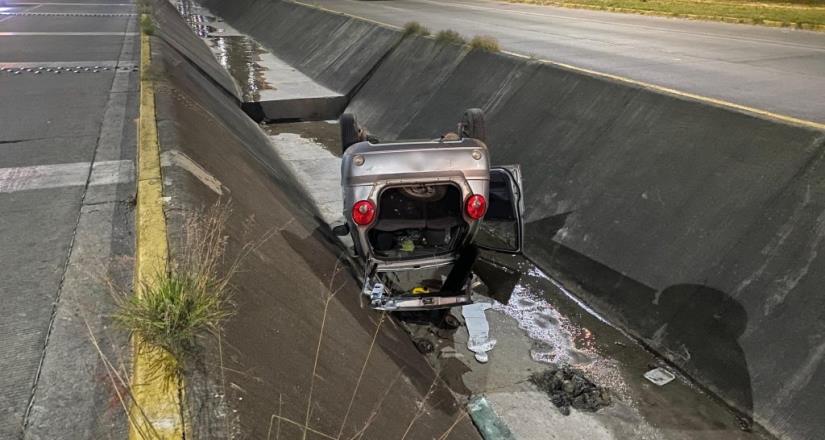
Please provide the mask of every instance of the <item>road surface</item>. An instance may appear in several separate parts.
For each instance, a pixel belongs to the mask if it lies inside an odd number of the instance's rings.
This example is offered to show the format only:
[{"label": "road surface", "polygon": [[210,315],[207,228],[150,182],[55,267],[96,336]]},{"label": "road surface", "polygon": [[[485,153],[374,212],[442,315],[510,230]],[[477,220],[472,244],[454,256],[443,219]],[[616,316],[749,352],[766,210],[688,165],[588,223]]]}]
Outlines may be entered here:
[{"label": "road surface", "polygon": [[108,315],[112,310],[112,295],[104,288],[103,279],[130,280],[131,230],[135,134],[136,100],[137,19],[135,8],[128,0],[115,4],[101,0],[82,0],[82,4],[56,1],[17,3],[13,0],[0,7],[0,244],[0,439],[57,439],[124,438],[127,424],[90,336],[90,328],[115,365],[124,359],[113,347],[127,347],[125,338],[113,336]]},{"label": "road surface", "polygon": [[797,119],[825,124],[825,33],[713,22],[706,22],[543,6],[526,5],[484,0],[398,0],[394,1],[315,0],[306,3],[400,27],[410,21],[418,21],[434,32],[446,29],[454,30],[468,38],[480,34],[495,36],[505,50],[663,87]]}]

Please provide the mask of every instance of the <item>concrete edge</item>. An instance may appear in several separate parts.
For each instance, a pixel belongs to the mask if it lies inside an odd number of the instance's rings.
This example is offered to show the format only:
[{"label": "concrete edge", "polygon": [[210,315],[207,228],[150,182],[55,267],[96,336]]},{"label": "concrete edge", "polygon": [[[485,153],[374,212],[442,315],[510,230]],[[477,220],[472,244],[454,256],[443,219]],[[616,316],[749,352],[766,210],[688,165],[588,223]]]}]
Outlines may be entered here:
[{"label": "concrete edge", "polygon": [[[166,231],[166,221],[163,211],[160,159],[156,119],[154,85],[148,74],[151,59],[150,36],[143,34],[141,38],[139,119],[138,124],[137,169],[135,268],[135,295],[141,295],[141,286],[155,282],[157,273],[166,270],[168,262],[168,245]],[[165,355],[158,350],[148,349],[134,336],[132,341],[133,357],[131,384],[133,401],[129,416],[129,440],[145,439],[150,432],[152,438],[167,439],[183,439],[184,427],[181,412],[181,401],[179,391],[176,386],[168,386],[153,367],[159,356]]]}]

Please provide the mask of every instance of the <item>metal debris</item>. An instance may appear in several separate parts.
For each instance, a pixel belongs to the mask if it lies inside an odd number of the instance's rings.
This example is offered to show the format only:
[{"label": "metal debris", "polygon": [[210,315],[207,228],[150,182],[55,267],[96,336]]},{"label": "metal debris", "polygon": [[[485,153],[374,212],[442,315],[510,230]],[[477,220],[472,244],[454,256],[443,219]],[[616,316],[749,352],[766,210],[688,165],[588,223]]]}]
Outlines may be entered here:
[{"label": "metal debris", "polygon": [[599,409],[610,405],[611,399],[608,389],[596,385],[585,377],[581,371],[565,365],[560,367],[553,367],[542,372],[533,373],[528,380],[549,395],[552,403],[556,406],[563,415],[570,415],[570,407],[583,411],[595,412]]},{"label": "metal debris", "polygon": [[659,386],[662,386],[667,384],[674,380],[676,376],[669,371],[661,367],[658,367],[644,373],[644,377],[651,382]]}]

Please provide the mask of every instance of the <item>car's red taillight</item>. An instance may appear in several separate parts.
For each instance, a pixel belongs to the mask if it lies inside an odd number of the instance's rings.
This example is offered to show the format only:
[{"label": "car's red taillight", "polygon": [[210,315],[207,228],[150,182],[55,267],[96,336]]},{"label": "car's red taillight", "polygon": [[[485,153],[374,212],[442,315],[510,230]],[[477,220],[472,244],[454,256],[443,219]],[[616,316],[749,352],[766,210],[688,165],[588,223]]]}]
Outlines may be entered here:
[{"label": "car's red taillight", "polygon": [[478,194],[474,194],[468,198],[466,204],[465,209],[468,216],[474,220],[478,220],[482,218],[486,212],[487,204],[486,200],[482,195]]},{"label": "car's red taillight", "polygon": [[352,210],[352,220],[358,225],[364,226],[372,223],[375,217],[375,206],[370,200],[362,200],[354,203]]}]

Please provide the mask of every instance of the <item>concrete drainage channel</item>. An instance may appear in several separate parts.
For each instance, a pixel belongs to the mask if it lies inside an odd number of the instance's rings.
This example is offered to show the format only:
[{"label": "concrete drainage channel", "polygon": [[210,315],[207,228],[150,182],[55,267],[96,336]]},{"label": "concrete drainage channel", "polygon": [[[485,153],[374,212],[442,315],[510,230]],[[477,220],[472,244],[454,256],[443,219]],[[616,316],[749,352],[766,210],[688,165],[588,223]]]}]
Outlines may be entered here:
[{"label": "concrete drainage channel", "polygon": [[[768,435],[757,425],[750,426],[751,416],[784,436],[806,438],[822,427],[807,423],[775,422],[788,416],[783,407],[775,406],[769,384],[757,379],[771,368],[769,363],[747,364],[744,356],[755,357],[751,344],[759,343],[762,332],[752,324],[746,334],[751,338],[741,349],[734,335],[722,342],[715,339],[728,332],[694,336],[704,344],[723,348],[731,362],[725,377],[691,339],[697,327],[679,319],[678,308],[657,308],[679,292],[711,298],[706,290],[645,275],[632,279],[597,261],[604,247],[583,253],[599,234],[598,227],[573,218],[577,210],[590,210],[593,219],[605,217],[588,205],[549,192],[550,199],[538,197],[543,185],[557,185],[569,192],[568,186],[528,169],[528,205],[534,209],[532,257],[565,283],[560,283],[527,260],[513,262],[522,276],[508,303],[496,303],[488,316],[496,344],[488,364],[477,364],[466,349],[466,332],[446,335],[428,360],[458,403],[481,394],[517,438],[760,438]],[[745,127],[758,133],[742,142],[768,156],[779,138],[789,150],[809,152],[809,168],[784,184],[793,199],[794,189],[818,167],[823,135],[716,109],[702,109],[706,116],[697,116],[693,103],[664,98],[626,86],[554,72],[556,82],[547,80],[549,67],[469,52],[462,48],[440,48],[430,41],[414,39],[397,44],[397,34],[373,25],[280,1],[263,6],[242,2],[220,11],[241,30],[251,29],[272,52],[189,4],[180,7],[190,19],[236,82],[249,87],[234,94],[243,97],[245,111],[258,120],[290,121],[263,127],[270,139],[266,146],[250,141],[245,147],[271,170],[285,172],[323,225],[333,224],[340,215],[336,126],[326,121],[346,107],[358,113],[382,138],[425,137],[444,129],[445,112],[470,96],[488,104],[500,121],[491,128],[512,137],[518,116],[511,105],[539,108],[533,84],[570,85],[586,96],[593,87],[608,120],[586,120],[592,112],[562,93],[557,96],[562,115],[554,115],[552,127],[530,114],[534,137],[556,135],[563,128],[581,144],[602,140],[585,138],[599,125],[601,133],[625,133],[642,146],[651,141],[639,133],[656,131],[655,136],[681,142],[713,144],[715,134],[697,135],[685,126],[716,127],[723,119],[728,126]],[[574,411],[565,417],[551,405],[549,398],[526,380],[545,364],[570,364],[595,383],[611,389],[612,405],[593,413]],[[636,341],[639,337],[743,412],[741,419],[682,377],[660,388],[642,378],[645,371],[663,365]],[[613,173],[572,160],[584,153],[569,148],[554,158],[577,172],[554,169],[572,182],[584,175],[594,177],[585,185],[600,186],[599,176]],[[535,145],[517,147],[501,135],[499,143],[491,142],[493,154],[526,164],[547,162]],[[338,62],[348,67],[349,75],[323,62],[325,51],[343,50],[320,42],[352,30],[366,47],[350,47]],[[266,431],[260,406],[234,404],[248,432]],[[675,133],[639,114],[649,110],[682,115]],[[582,296],[635,336],[630,337],[584,310],[577,298]],[[820,357],[815,347],[795,383],[808,383]],[[273,38],[285,33],[301,37],[312,56],[298,54],[294,44]],[[794,215],[796,223],[808,223],[813,196],[809,193]],[[705,310],[678,302],[705,327],[714,328]],[[204,59],[199,70],[227,90],[229,87]],[[430,73],[426,82],[402,59],[418,60]],[[486,71],[490,82],[450,79],[474,72]],[[295,33],[306,23],[317,24],[319,35],[307,36]],[[661,192],[641,191],[641,199],[667,203]],[[389,111],[391,101],[407,103],[399,115]],[[786,401],[792,393],[808,394],[798,386],[780,395]],[[718,213],[720,208],[695,199],[693,203]],[[560,214],[541,216],[553,202]],[[761,276],[739,284],[741,293]],[[395,48],[389,57],[374,46]],[[723,312],[732,310],[730,300],[721,301]],[[393,83],[396,92],[390,100],[385,91]],[[624,115],[623,110],[634,106],[635,117]],[[603,199],[599,206],[613,206],[615,200]],[[378,60],[385,60],[379,73],[373,69]],[[753,226],[745,230],[758,231],[771,225]],[[810,249],[818,250],[817,234]],[[638,154],[627,147],[623,155]],[[631,244],[616,255],[632,251]],[[747,203],[762,208],[752,197]],[[494,97],[480,95],[487,88]],[[730,324],[742,330],[739,320]],[[773,263],[764,261],[763,272]],[[582,192],[580,201],[592,197]],[[611,152],[597,151],[599,158]],[[784,178],[774,173],[773,182]],[[638,317],[650,310],[648,319]],[[362,82],[371,73],[374,80]]]}]

